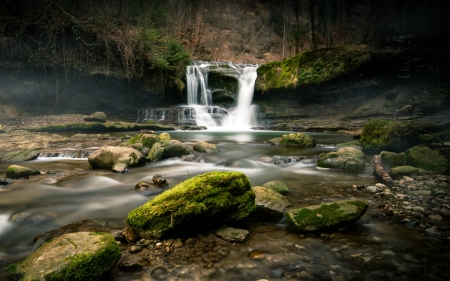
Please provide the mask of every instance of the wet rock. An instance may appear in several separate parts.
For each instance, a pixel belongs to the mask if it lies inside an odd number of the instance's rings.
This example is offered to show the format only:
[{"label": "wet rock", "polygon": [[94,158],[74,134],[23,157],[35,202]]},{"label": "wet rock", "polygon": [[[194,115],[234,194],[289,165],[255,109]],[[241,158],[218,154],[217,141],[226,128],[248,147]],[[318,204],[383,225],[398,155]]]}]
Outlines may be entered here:
[{"label": "wet rock", "polygon": [[40,171],[30,168],[17,165],[12,165],[8,167],[6,171],[6,177],[8,178],[15,179],[24,178],[28,178],[32,176],[39,175],[41,174]]},{"label": "wet rock", "polygon": [[265,258],[266,256],[267,255],[263,252],[258,250],[254,250],[250,252],[249,251],[248,257],[254,260],[261,260]]},{"label": "wet rock", "polygon": [[339,169],[345,170],[362,171],[366,168],[363,160],[364,158],[364,153],[357,148],[349,147],[341,148],[335,152],[332,152],[325,154],[320,155],[317,163],[317,167]]},{"label": "wet rock", "polygon": [[152,181],[153,179],[153,184],[154,184],[160,187],[165,187],[169,184],[168,183],[165,178],[160,175],[161,174],[157,174],[153,176]]},{"label": "wet rock", "polygon": [[278,165],[279,164],[286,164],[290,163],[290,159],[288,157],[284,156],[277,156],[273,157],[275,158],[274,164]]},{"label": "wet rock", "polygon": [[159,142],[163,145],[165,145],[167,142],[171,140],[171,137],[169,133],[164,132],[159,135],[158,136]]},{"label": "wet rock", "polygon": [[151,276],[156,279],[161,280],[166,279],[168,277],[169,273],[166,268],[162,266],[159,266],[155,268],[151,271]]},{"label": "wet rock", "polygon": [[5,186],[9,184],[11,182],[6,178],[0,178],[0,186]]},{"label": "wet rock", "polygon": [[377,186],[369,186],[366,188],[367,192],[372,193],[377,193],[382,191],[381,188],[380,188]]},{"label": "wet rock", "polygon": [[258,161],[265,163],[269,163],[273,162],[273,158],[269,156],[262,156],[258,158]]},{"label": "wet rock", "polygon": [[442,174],[446,173],[446,172],[450,171],[450,162],[439,150],[435,150],[428,147],[422,147],[416,146],[405,151],[405,165],[411,166],[425,170],[430,171],[436,172]]},{"label": "wet rock", "polygon": [[131,272],[132,271],[139,271],[143,269],[145,264],[143,258],[137,255],[128,255],[121,259],[118,264],[118,268],[123,271]]},{"label": "wet rock", "polygon": [[142,190],[149,190],[156,189],[160,190],[161,188],[161,187],[149,182],[141,181],[135,185],[135,189]]},{"label": "wet rock", "polygon": [[141,251],[142,251],[143,247],[139,245],[134,245],[130,247],[129,250],[130,253],[137,253]]},{"label": "wet rock", "polygon": [[428,228],[426,229],[425,230],[425,235],[431,237],[440,237],[441,235],[441,234],[437,229],[433,228]]},{"label": "wet rock", "polygon": [[114,164],[114,165],[111,170],[114,172],[119,173],[125,173],[127,170],[127,165],[124,163],[118,163]]},{"label": "wet rock", "polygon": [[382,151],[380,154],[382,161],[383,165],[385,165],[391,168],[393,168],[399,166],[403,166],[405,162],[405,154],[404,152],[398,153],[386,151]]},{"label": "wet rock", "polygon": [[184,130],[205,130],[208,128],[204,126],[196,126],[184,125],[186,126],[182,126],[181,129]]},{"label": "wet rock", "polygon": [[147,160],[151,162],[155,162],[161,160],[163,157],[165,150],[165,149],[160,142],[156,142],[152,147],[148,155]]},{"label": "wet rock", "polygon": [[145,156],[135,149],[127,147],[103,146],[95,151],[89,156],[88,161],[93,169],[112,169],[115,165],[120,163],[124,164],[128,167],[140,166],[145,165],[146,160]]},{"label": "wet rock", "polygon": [[8,152],[4,154],[0,157],[0,160],[6,162],[20,162],[34,160],[38,158],[40,154],[41,153],[37,150],[33,149],[26,149],[22,150],[16,150]]},{"label": "wet rock", "polygon": [[169,140],[165,145],[165,150],[163,156],[164,159],[175,157],[179,157],[193,153],[193,151],[191,148],[177,140]]},{"label": "wet rock", "polygon": [[147,155],[152,147],[155,143],[159,142],[159,137],[154,134],[137,134],[129,140],[128,139],[127,145],[128,147],[132,147],[140,151],[142,154]]},{"label": "wet rock", "polygon": [[256,197],[255,200],[256,207],[257,205],[256,211],[251,215],[254,217],[261,220],[266,221],[272,221],[277,222],[282,219],[287,208],[292,205],[283,195],[274,190],[259,186],[253,187]]},{"label": "wet rock", "polygon": [[276,145],[278,146],[280,144],[281,138],[273,138],[265,142],[270,144],[272,145]]},{"label": "wet rock", "polygon": [[279,145],[285,147],[293,147],[291,146],[307,148],[310,147],[314,147],[317,145],[317,141],[315,139],[308,135],[303,133],[293,133],[289,134],[286,134],[281,137]]},{"label": "wet rock", "polygon": [[8,277],[21,276],[22,280],[97,280],[105,273],[113,268],[121,256],[121,252],[119,247],[114,239],[110,234],[106,234],[90,232],[79,232],[65,234],[43,245],[24,260],[16,264],[10,265],[7,269],[7,273]]},{"label": "wet rock", "polygon": [[239,242],[244,241],[247,236],[249,233],[249,231],[243,229],[239,229],[230,227],[223,227],[216,231],[216,235],[227,241],[235,242],[233,241]]},{"label": "wet rock", "polygon": [[286,214],[286,222],[290,228],[297,232],[304,232],[321,230],[331,226],[333,226],[348,222],[354,222],[360,219],[367,209],[368,205],[365,201],[357,200],[343,200],[330,203],[326,203],[299,209],[289,210]]},{"label": "wet rock", "polygon": [[273,190],[281,194],[285,194],[289,193],[289,189],[288,188],[283,182],[277,180],[273,180],[275,181],[268,182],[262,185],[262,187],[268,188]]},{"label": "wet rock", "polygon": [[390,176],[395,179],[400,178],[404,176],[414,176],[426,174],[426,172],[421,169],[410,166],[398,166],[390,170],[389,176],[390,174]]},{"label": "wet rock", "polygon": [[204,141],[200,141],[193,144],[193,150],[199,152],[203,153],[207,153],[220,152],[219,148],[214,144],[211,144]]},{"label": "wet rock", "polygon": [[432,220],[439,221],[443,220],[442,219],[442,217],[440,215],[436,214],[431,214],[433,215],[429,215],[428,218]]},{"label": "wet rock", "polygon": [[136,231],[135,231],[130,227],[128,226],[122,230],[122,234],[129,243],[133,243],[138,239],[138,235]]},{"label": "wet rock", "polygon": [[107,118],[105,113],[101,112],[94,112],[89,116],[83,119],[88,122],[99,122],[103,123],[107,121],[106,120]]}]

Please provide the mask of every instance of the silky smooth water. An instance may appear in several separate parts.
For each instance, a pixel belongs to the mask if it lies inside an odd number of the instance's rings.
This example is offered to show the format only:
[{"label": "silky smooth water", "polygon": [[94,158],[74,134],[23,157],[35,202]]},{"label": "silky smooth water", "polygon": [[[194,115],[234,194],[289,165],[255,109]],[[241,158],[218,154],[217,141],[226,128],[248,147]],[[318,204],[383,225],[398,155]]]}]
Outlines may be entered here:
[{"label": "silky smooth water", "polygon": [[[287,197],[292,203],[294,208],[355,197],[371,200],[371,195],[349,188],[350,184],[365,185],[375,184],[377,180],[369,173],[345,172],[316,168],[316,157],[321,153],[335,150],[334,145],[351,140],[351,136],[340,134],[308,133],[320,143],[319,147],[304,149],[272,146],[264,141],[281,135],[286,132],[255,131],[229,132],[209,131],[175,131],[170,133],[173,138],[191,145],[196,141],[204,140],[216,144],[222,152],[198,155],[195,162],[170,159],[131,169],[129,173],[117,174],[102,170],[89,170],[87,159],[69,159],[47,158],[17,164],[39,169],[43,173],[52,172],[48,175],[17,181],[5,187],[0,186],[0,271],[9,263],[21,260],[34,250],[33,236],[83,219],[102,219],[119,226],[125,226],[125,218],[129,212],[157,195],[154,191],[136,191],[133,186],[140,181],[152,181],[153,175],[160,174],[168,180],[170,188],[190,177],[213,170],[245,172],[253,187],[274,180],[281,180],[289,187],[290,193]],[[424,278],[430,274],[443,277],[443,273],[436,274],[434,268],[450,260],[448,256],[434,254],[449,250],[448,244],[443,245],[438,241],[425,237],[414,230],[410,230],[365,216],[351,228],[330,234],[303,237],[288,230],[284,222],[274,223],[253,223],[249,225],[250,235],[245,241],[234,246],[229,255],[208,270],[196,265],[185,265],[190,274],[188,280],[335,280],[379,280],[383,279],[396,280],[404,278]],[[285,156],[307,156],[303,161],[277,165],[259,161],[263,157]],[[133,274],[123,273],[115,276],[115,280],[151,280],[149,270]],[[254,249],[265,251],[267,257],[260,261],[251,260],[247,254]],[[3,177],[8,163],[0,163],[0,177]],[[184,280],[170,276],[169,280]]]}]

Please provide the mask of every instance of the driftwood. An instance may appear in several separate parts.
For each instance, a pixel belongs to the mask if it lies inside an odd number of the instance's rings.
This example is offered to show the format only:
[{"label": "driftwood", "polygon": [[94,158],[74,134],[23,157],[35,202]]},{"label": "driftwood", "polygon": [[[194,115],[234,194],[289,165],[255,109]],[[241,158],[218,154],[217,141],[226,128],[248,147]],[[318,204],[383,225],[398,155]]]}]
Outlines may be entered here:
[{"label": "driftwood", "polygon": [[390,176],[385,170],[382,164],[381,156],[379,155],[374,155],[373,159],[375,174],[384,181],[387,186],[390,187],[394,186],[394,184],[393,180]]}]

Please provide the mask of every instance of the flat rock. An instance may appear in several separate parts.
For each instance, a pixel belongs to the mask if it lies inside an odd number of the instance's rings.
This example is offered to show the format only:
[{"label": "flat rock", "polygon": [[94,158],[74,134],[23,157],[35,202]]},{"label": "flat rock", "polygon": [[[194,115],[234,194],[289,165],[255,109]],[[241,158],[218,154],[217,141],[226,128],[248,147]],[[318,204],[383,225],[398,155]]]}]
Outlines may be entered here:
[{"label": "flat rock", "polygon": [[223,239],[228,241],[235,242],[239,242],[244,241],[247,236],[250,232],[248,230],[235,228],[229,227],[223,227],[216,231],[216,235],[217,235]]}]

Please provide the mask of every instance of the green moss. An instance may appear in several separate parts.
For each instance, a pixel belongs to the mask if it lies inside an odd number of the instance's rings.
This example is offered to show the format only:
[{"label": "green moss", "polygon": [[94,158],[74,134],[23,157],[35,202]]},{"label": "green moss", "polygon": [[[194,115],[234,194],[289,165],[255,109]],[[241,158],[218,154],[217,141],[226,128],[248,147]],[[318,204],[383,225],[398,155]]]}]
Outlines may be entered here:
[{"label": "green moss", "polygon": [[390,173],[389,173],[392,178],[400,178],[404,176],[414,176],[426,174],[426,172],[419,168],[414,167],[410,166],[398,166],[396,167],[391,169]]},{"label": "green moss", "polygon": [[353,141],[344,143],[337,144],[335,147],[337,148],[348,147],[353,147],[357,148],[361,147],[361,144],[359,140],[355,140],[357,141]]},{"label": "green moss", "polygon": [[171,140],[171,135],[166,132],[159,134],[158,136],[159,142],[163,145],[165,145],[167,142]]},{"label": "green moss", "polygon": [[405,159],[405,153],[397,153],[385,151],[382,151],[380,154],[382,161],[383,164],[388,166],[391,168],[404,165]]},{"label": "green moss", "polygon": [[150,134],[137,134],[129,140],[128,141],[128,145],[131,146],[134,144],[139,143],[140,143],[144,146],[150,149],[157,141],[158,143],[158,138],[156,135]]},{"label": "green moss", "polygon": [[284,147],[295,146],[307,148],[308,147],[314,147],[317,145],[317,141],[315,139],[308,135],[303,133],[293,133],[289,134],[286,134],[281,137],[279,145]]},{"label": "green moss", "polygon": [[411,166],[430,171],[441,173],[445,173],[450,171],[450,162],[440,151],[431,149],[428,147],[420,147],[416,146],[407,150],[405,153],[405,164]]}]

